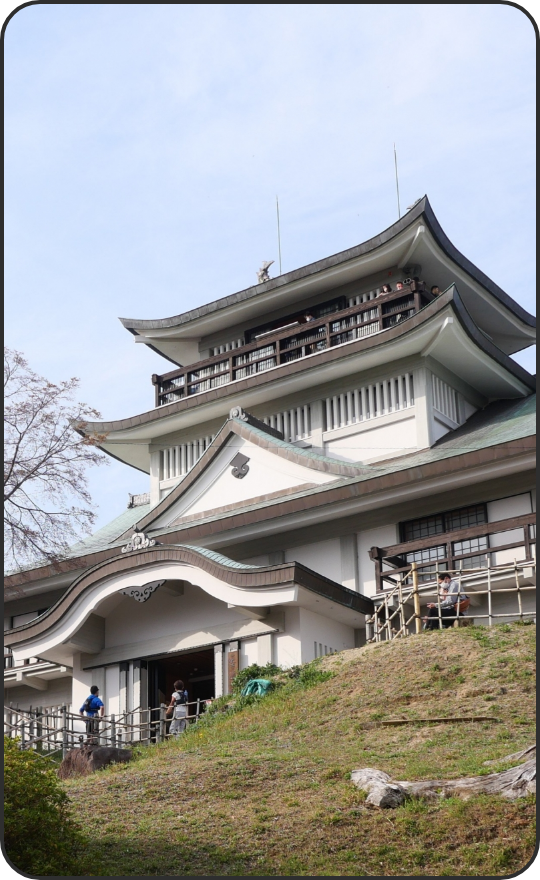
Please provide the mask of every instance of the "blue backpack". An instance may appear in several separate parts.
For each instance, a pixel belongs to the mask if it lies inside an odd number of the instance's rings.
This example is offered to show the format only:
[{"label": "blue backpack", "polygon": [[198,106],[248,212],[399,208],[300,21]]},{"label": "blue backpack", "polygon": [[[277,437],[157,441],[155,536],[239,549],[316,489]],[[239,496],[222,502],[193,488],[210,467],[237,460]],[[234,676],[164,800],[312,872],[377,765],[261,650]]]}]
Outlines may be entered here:
[{"label": "blue backpack", "polygon": [[101,706],[94,701],[99,700],[95,695],[91,695],[87,697],[80,711],[88,713],[93,711],[94,713],[98,711]]}]

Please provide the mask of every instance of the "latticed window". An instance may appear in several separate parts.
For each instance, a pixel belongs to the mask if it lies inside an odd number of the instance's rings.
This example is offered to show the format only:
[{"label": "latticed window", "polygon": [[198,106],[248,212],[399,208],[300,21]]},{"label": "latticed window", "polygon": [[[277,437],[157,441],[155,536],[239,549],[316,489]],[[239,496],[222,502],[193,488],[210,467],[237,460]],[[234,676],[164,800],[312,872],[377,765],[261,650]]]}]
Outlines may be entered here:
[{"label": "latticed window", "polygon": [[401,523],[401,541],[410,541],[425,537],[429,537],[460,529],[487,523],[487,512],[485,504],[477,504],[430,516],[415,519]]},{"label": "latticed window", "polygon": [[447,569],[447,563],[438,562],[438,560],[446,558],[446,549],[445,545],[440,545],[435,547],[427,548],[416,551],[410,552],[405,555],[406,563],[410,564],[415,561],[420,569],[419,582],[427,582],[433,580],[433,573],[443,571]]}]

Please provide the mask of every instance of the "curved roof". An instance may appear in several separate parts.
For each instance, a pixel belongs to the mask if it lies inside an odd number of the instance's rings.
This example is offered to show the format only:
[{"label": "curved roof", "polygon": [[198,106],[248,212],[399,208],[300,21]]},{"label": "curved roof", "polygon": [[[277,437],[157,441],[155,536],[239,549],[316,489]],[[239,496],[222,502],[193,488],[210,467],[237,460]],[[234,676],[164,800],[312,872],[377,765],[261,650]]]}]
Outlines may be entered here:
[{"label": "curved roof", "polygon": [[[334,288],[381,269],[373,260],[377,252],[384,254],[386,268],[418,261],[419,253],[423,264],[433,254],[434,246],[438,253],[438,276],[432,283],[438,283],[443,288],[455,281],[469,280],[478,299],[490,301],[499,313],[500,333],[513,338],[505,344],[498,343],[504,350],[511,353],[531,344],[530,333],[526,330],[536,326],[535,318],[531,315],[457,249],[448,238],[440,225],[426,195],[398,221],[379,234],[360,244],[305,266],[177,315],[166,318],[145,320],[120,318],[123,325],[136,336],[149,334],[148,345],[171,360],[176,361],[161,349],[159,339],[171,338],[171,330],[183,337],[206,334],[226,324],[246,319],[285,302],[288,290],[298,299],[311,295],[316,288],[315,278],[327,276],[326,283],[318,290]],[[483,328],[494,336],[494,318],[470,307],[469,296],[465,294],[466,304],[481,327],[484,320],[490,324]],[[445,257],[453,264],[448,277],[439,280]]]},{"label": "curved roof", "polygon": [[131,575],[148,569],[148,581],[155,585],[155,568],[161,563],[175,562],[189,566],[193,571],[193,584],[198,585],[197,571],[206,572],[225,585],[229,586],[245,595],[245,605],[253,598],[253,593],[262,593],[264,600],[269,590],[273,593],[289,586],[296,585],[345,607],[361,613],[372,613],[374,605],[371,599],[343,586],[297,562],[266,566],[250,566],[239,563],[205,548],[189,545],[156,544],[152,547],[113,557],[97,564],[80,575],[58,601],[40,616],[26,623],[5,632],[5,646],[20,645],[39,637],[56,627],[72,612],[97,585],[112,582],[123,574]]},{"label": "curved roof", "polygon": [[[403,357],[401,345],[409,354],[422,351],[449,315],[456,317],[453,349],[435,355],[452,370],[479,389],[487,399],[524,396],[535,388],[535,381],[529,373],[495,345],[478,327],[471,317],[456,288],[452,287],[413,316],[380,333],[327,349],[307,357],[140,414],[129,418],[106,422],[88,422],[81,428],[74,427],[84,436],[107,435],[101,446],[108,454],[143,470],[148,470],[148,445],[152,439],[210,418],[225,418],[232,400],[241,399],[246,410],[270,395],[271,399],[279,398],[281,381],[290,383],[293,376],[304,382],[315,370],[317,385],[325,381],[325,370],[351,372],[350,358],[362,358],[354,369],[363,369]],[[483,361],[486,376],[482,378],[476,355]],[[464,356],[466,345],[472,350],[470,364]],[[457,336],[457,328],[461,328],[461,336]]]},{"label": "curved roof", "polygon": [[[313,516],[318,511],[323,522],[336,516],[334,505],[356,505],[361,501],[379,505],[381,494],[443,478],[451,483],[455,492],[460,480],[473,482],[476,467],[483,472],[487,465],[503,462],[521,462],[520,467],[527,470],[531,467],[535,452],[536,396],[531,395],[524,399],[497,401],[476,413],[462,426],[439,440],[433,447],[367,466],[360,467],[342,462],[351,472],[347,474],[336,474],[337,480],[308,489],[302,488],[286,497],[261,498],[245,504],[235,512],[223,511],[193,521],[189,518],[185,521],[160,530],[152,528],[152,519],[166,507],[167,499],[152,509],[147,506],[138,508],[137,528],[147,528],[152,537],[164,542],[179,543],[186,547],[200,541],[226,544],[235,530],[255,527],[260,535],[267,523],[301,515],[308,509]],[[120,518],[87,540],[89,545],[78,545],[78,559],[68,559],[8,575],[5,583],[14,590],[27,583],[41,581],[59,572],[69,572],[117,557],[129,524]],[[314,467],[325,468],[325,462],[318,456],[266,435],[265,442],[283,453],[287,447],[292,455],[302,456],[304,464],[310,455]],[[243,423],[237,426],[255,438],[257,429]],[[174,503],[172,492],[168,503]]]}]

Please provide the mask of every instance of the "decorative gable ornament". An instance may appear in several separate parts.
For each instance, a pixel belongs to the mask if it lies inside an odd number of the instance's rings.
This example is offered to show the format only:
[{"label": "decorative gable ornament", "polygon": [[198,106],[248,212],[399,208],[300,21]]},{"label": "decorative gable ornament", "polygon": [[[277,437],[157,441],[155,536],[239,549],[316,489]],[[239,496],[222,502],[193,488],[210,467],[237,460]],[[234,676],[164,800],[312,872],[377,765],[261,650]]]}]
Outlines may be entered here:
[{"label": "decorative gable ornament", "polygon": [[229,415],[229,419],[237,419],[248,422],[248,416],[244,410],[240,406],[236,406],[231,409]]},{"label": "decorative gable ornament", "polygon": [[150,582],[140,587],[130,587],[120,591],[122,594],[132,598],[139,602],[146,602],[150,597],[165,581],[164,579],[152,582]]},{"label": "decorative gable ornament", "polygon": [[249,470],[248,463],[250,458],[241,453],[237,453],[231,461],[230,464],[232,468],[232,475],[237,478],[241,479],[246,476]]},{"label": "decorative gable ornament", "polygon": [[128,543],[121,550],[122,553],[147,549],[156,545],[156,541],[148,537],[144,532],[135,530],[134,531]]}]

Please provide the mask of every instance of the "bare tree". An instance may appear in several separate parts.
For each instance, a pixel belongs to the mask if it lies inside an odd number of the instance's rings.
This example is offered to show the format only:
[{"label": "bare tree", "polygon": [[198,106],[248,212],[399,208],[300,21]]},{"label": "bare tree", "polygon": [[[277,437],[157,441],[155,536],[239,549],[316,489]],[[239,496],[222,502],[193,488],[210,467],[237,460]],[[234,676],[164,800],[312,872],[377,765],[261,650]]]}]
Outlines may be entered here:
[{"label": "bare tree", "polygon": [[4,546],[8,567],[18,569],[31,562],[54,562],[66,554],[69,544],[88,533],[95,519],[88,487],[86,472],[88,467],[109,462],[96,448],[105,436],[83,439],[73,428],[83,428],[87,420],[101,417],[98,412],[73,398],[80,380],[73,378],[55,385],[33,372],[21,353],[5,348],[4,360],[5,432],[4,497]]}]

